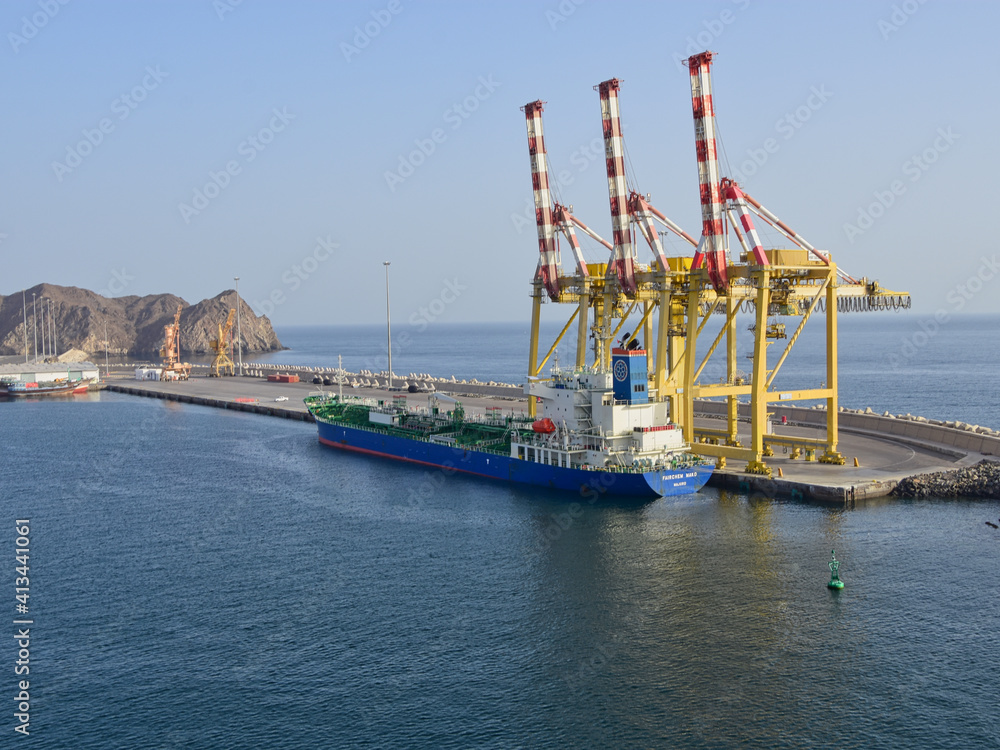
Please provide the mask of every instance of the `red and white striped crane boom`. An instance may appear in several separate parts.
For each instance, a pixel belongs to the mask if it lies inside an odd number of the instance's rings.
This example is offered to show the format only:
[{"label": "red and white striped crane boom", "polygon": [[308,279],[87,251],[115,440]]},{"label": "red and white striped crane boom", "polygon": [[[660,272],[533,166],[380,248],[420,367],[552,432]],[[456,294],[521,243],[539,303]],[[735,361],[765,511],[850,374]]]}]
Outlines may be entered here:
[{"label": "red and white striped crane boom", "polygon": [[698,269],[707,259],[707,268],[710,279],[717,292],[724,293],[728,290],[727,263],[723,222],[723,206],[720,191],[720,180],[716,146],[714,105],[712,97],[710,67],[713,53],[706,51],[693,56],[687,60],[690,76],[703,224],[701,240],[694,256],[692,267]]},{"label": "red and white striped crane boom", "polygon": [[[817,249],[783,222],[772,212],[763,206],[755,199],[746,192],[742,192],[742,196],[749,203],[752,210],[765,221],[774,227],[788,239],[803,249],[807,250],[826,265],[830,264],[829,255]],[[854,284],[859,283],[856,279],[845,272],[838,265],[837,272],[840,277]]]},{"label": "red and white striped crane boom", "polygon": [[652,249],[662,271],[669,271],[669,265],[658,234],[653,223],[652,207],[638,192],[634,191],[629,195],[629,212],[638,225],[645,239]]},{"label": "red and white striped crane boom", "polygon": [[631,240],[629,202],[624,163],[624,151],[618,101],[619,80],[613,78],[595,86],[600,95],[608,182],[612,221],[614,248],[607,276],[615,275],[627,296],[634,296],[637,290],[635,274],[634,248]]},{"label": "red and white striped crane boom", "polygon": [[589,276],[588,268],[575,233],[574,225],[580,227],[587,234],[603,244],[611,251],[613,246],[595,233],[572,214],[569,209],[557,202],[553,208],[553,218],[556,228],[564,235],[571,246],[577,265],[577,270],[580,276],[585,278]]},{"label": "red and white striped crane boom", "polygon": [[629,191],[625,174],[624,159],[624,150],[618,93],[621,82],[617,79],[611,79],[594,87],[600,92],[602,109],[603,129],[614,235],[614,247],[610,267],[618,277],[626,294],[634,294],[636,286],[634,278],[635,266],[635,252],[630,224],[634,220],[653,252],[661,271],[669,271],[669,266],[663,246],[653,223],[654,218],[693,245],[698,244],[675,223],[654,207],[636,190]]},{"label": "red and white striped crane boom", "polygon": [[[557,214],[564,217],[566,228],[563,232],[568,235],[573,232],[573,225],[577,226],[589,236],[612,252],[614,248],[613,245],[599,235],[592,229],[581,221],[561,205],[557,204]],[[578,262],[585,264],[582,259]]]},{"label": "red and white striped crane boom", "polygon": [[[692,265],[698,269],[707,258],[710,278],[717,291],[724,292],[728,285],[726,277],[725,238],[722,216],[725,201],[735,208],[739,218],[739,222],[733,222],[738,238],[750,261],[758,265],[768,266],[769,262],[753,223],[751,211],[780,231],[784,236],[829,266],[829,256],[819,251],[743,190],[735,181],[728,178],[720,179],[715,136],[714,103],[711,87],[711,64],[713,52],[705,51],[688,59],[691,82],[703,221],[703,234]],[[838,276],[852,283],[858,282],[838,267]]]},{"label": "red and white striped crane boom", "polygon": [[646,205],[648,209],[658,221],[677,235],[694,247],[697,247],[698,242],[682,229],[674,222],[653,206],[647,203]]},{"label": "red and white striped crane boom", "polygon": [[528,133],[529,153],[531,159],[533,188],[540,255],[536,276],[541,279],[551,299],[557,302],[560,296],[558,277],[560,258],[555,231],[561,232],[571,245],[578,272],[582,277],[588,277],[588,269],[575,233],[574,223],[611,250],[612,246],[578,220],[562,205],[552,200],[548,179],[547,152],[545,148],[541,113],[545,103],[539,100],[526,105],[521,110],[525,112]]},{"label": "red and white striped crane boom", "polygon": [[544,102],[538,100],[525,105],[521,110],[525,112],[529,152],[531,164],[533,192],[540,257],[535,278],[540,278],[551,300],[558,300],[560,295],[557,254],[552,212],[552,203],[549,186],[547,159],[543,136],[542,113]]},{"label": "red and white striped crane boom", "polygon": [[[735,181],[725,178],[720,183],[722,196],[734,205],[739,217],[739,224],[743,229],[742,235],[738,228],[737,235],[751,262],[764,266],[769,265],[769,261],[763,249],[752,220],[744,195]],[[744,239],[744,235],[750,240],[749,245]],[[735,221],[734,227],[738,226]]]}]

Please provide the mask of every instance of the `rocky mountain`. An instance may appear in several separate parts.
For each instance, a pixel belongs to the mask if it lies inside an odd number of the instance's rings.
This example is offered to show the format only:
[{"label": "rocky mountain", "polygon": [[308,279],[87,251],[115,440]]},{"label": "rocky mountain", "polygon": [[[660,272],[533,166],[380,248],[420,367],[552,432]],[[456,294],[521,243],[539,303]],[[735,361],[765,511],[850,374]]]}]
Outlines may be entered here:
[{"label": "rocky mountain", "polygon": [[[105,323],[110,354],[137,357],[156,357],[164,339],[164,326],[172,323],[178,304],[181,308],[180,341],[182,355],[211,353],[209,340],[217,335],[218,324],[224,323],[230,309],[236,307],[237,296],[234,290],[227,290],[214,297],[191,305],[179,297],[169,294],[107,298],[85,289],[41,284],[26,290],[24,297],[27,313],[27,347],[33,352],[36,333],[39,341],[37,350],[42,351],[41,335],[54,328],[57,352],[75,348],[95,355],[105,350]],[[0,355],[22,355],[25,350],[25,324],[21,292],[7,296],[0,296]],[[256,316],[245,301],[241,299],[240,322],[244,353],[283,350],[267,316]],[[237,331],[234,322],[233,337],[235,346]],[[48,314],[51,308],[51,327]],[[34,316],[37,309],[37,328]]]}]

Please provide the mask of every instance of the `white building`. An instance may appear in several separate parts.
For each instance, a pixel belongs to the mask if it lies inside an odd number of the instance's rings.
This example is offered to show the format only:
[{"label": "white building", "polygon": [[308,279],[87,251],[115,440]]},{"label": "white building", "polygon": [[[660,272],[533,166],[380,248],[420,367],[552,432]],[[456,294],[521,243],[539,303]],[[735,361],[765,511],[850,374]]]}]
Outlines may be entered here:
[{"label": "white building", "polygon": [[161,380],[162,372],[163,372],[162,368],[150,367],[137,367],[135,370],[135,380],[146,380],[157,381]]},{"label": "white building", "polygon": [[17,363],[0,365],[0,381],[9,382],[50,382],[60,378],[71,380],[86,379],[99,380],[99,368],[91,362],[68,362],[66,363]]}]

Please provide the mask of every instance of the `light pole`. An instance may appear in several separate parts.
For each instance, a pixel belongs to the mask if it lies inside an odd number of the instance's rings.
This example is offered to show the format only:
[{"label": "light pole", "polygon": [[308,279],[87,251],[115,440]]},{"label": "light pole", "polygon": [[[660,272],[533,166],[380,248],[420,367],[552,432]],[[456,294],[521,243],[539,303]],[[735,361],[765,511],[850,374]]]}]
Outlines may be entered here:
[{"label": "light pole", "polygon": [[390,262],[386,261],[383,264],[385,268],[386,282],[386,297],[387,319],[387,338],[388,360],[388,386],[391,391],[393,385],[392,361],[391,350],[391,331],[390,312],[389,289],[389,270]]},{"label": "light pole", "polygon": [[42,303],[41,319],[42,325],[41,345],[42,349],[42,360],[44,363],[47,352],[46,345],[46,330],[45,307],[46,301],[44,297],[39,299]]},{"label": "light pole", "polygon": [[38,300],[41,302],[42,344],[42,348],[43,362],[46,357],[51,357],[51,343],[48,302],[48,298],[42,297]]},{"label": "light pole", "polygon": [[58,350],[56,344],[56,332],[55,323],[52,310],[52,300],[49,298],[49,311],[50,333],[50,347],[54,358],[58,358]]},{"label": "light pole", "polygon": [[25,290],[22,290],[23,325],[24,324],[23,334],[25,357],[25,362],[28,363],[27,327],[26,312],[26,301]]},{"label": "light pole", "polygon": [[240,312],[241,305],[239,291],[239,276],[234,277],[236,284],[237,308],[237,323],[238,333],[237,335],[239,370],[240,377],[243,375],[242,354],[241,316]]},{"label": "light pole", "polygon": [[34,362],[37,363],[37,317],[36,294],[33,292],[33,326],[34,348]]},{"label": "light pole", "polygon": [[109,343],[107,329],[107,322],[105,319],[104,324],[105,337],[106,355],[106,371],[105,380],[109,377],[108,352]]}]

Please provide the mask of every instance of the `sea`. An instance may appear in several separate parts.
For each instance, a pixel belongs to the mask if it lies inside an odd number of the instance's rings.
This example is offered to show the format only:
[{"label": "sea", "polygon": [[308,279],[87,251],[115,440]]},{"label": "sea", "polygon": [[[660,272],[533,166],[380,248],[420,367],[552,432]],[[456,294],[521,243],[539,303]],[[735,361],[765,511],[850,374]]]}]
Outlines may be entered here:
[{"label": "sea", "polygon": [[[884,499],[847,509],[706,489],[695,495],[639,504],[582,498],[332,451],[320,445],[311,424],[109,393],[65,399],[0,401],[2,540],[7,562],[6,648],[0,649],[0,695],[6,700],[0,748],[998,748],[997,666],[1000,655],[1000,530],[1000,500]],[[841,404],[1000,427],[1000,317],[951,316],[943,323],[913,314],[840,316]],[[441,324],[392,345],[394,371],[524,383],[527,324]],[[315,367],[377,370],[386,351],[384,326],[278,328],[287,350],[253,360]],[[824,381],[822,337],[804,334],[778,375],[790,385]],[[827,589],[833,549],[845,589]],[[546,348],[561,326],[546,323]]]}]

